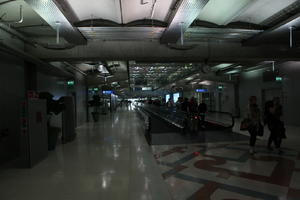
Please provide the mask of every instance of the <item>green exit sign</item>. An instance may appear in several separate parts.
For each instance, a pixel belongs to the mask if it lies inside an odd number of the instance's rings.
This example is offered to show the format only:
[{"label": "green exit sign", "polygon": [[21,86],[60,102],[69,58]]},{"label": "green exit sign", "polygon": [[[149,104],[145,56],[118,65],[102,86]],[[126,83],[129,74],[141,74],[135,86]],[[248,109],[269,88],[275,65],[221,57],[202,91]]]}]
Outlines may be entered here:
[{"label": "green exit sign", "polygon": [[276,77],[276,81],[280,82],[284,79],[282,77]]},{"label": "green exit sign", "polygon": [[73,81],[68,81],[67,84],[69,86],[74,86],[75,85],[75,81],[71,80]]}]

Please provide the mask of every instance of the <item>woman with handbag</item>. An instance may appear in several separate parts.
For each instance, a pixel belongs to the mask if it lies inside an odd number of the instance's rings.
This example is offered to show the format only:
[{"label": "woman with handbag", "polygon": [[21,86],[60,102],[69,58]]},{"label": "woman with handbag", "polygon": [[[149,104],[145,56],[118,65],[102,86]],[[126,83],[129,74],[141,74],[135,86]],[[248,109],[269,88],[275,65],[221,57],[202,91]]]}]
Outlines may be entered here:
[{"label": "woman with handbag", "polygon": [[261,119],[260,110],[257,104],[257,100],[256,96],[252,96],[249,98],[249,102],[247,112],[247,118],[249,121],[248,131],[250,135],[250,143],[249,141],[250,148],[249,152],[253,155],[255,153],[255,149],[254,149],[256,141],[256,137],[258,136],[262,136],[263,132],[263,128],[261,124]]}]

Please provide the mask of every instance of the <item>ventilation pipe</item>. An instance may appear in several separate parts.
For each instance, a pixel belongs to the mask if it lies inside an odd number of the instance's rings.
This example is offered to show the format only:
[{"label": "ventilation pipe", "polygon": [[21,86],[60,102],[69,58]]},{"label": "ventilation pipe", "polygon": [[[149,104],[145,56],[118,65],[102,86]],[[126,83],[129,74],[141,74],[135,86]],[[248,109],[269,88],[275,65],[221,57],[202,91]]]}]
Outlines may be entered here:
[{"label": "ventilation pipe", "polygon": [[184,43],[184,35],[183,28],[184,22],[182,22],[180,23],[181,33],[181,44],[183,47]]},{"label": "ventilation pipe", "polygon": [[56,43],[59,44],[60,42],[60,27],[61,23],[57,21],[56,24]]},{"label": "ventilation pipe", "polygon": [[151,17],[151,19],[153,19],[156,7],[157,0],[154,0],[154,2],[152,6]]},{"label": "ventilation pipe", "polygon": [[290,35],[290,48],[293,48],[293,31],[295,28],[296,27],[293,26],[289,27]]}]

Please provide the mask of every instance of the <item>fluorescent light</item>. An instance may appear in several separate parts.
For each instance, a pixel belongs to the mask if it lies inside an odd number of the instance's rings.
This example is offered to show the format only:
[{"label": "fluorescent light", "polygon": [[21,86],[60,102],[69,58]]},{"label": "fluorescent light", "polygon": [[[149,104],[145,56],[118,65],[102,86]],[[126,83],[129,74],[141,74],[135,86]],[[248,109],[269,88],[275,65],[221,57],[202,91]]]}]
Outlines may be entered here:
[{"label": "fluorescent light", "polygon": [[224,73],[227,74],[233,74],[241,72],[241,70],[231,70],[231,71]]},{"label": "fluorescent light", "polygon": [[207,85],[207,86],[211,85],[211,82],[209,81],[203,81],[198,83],[202,85]]},{"label": "fluorescent light", "polygon": [[233,64],[224,63],[222,64],[220,64],[213,67],[212,68],[213,70],[217,69],[215,70],[227,68],[228,67],[232,65]]},{"label": "fluorescent light", "polygon": [[185,80],[189,81],[194,79],[191,77],[189,77],[185,79]]},{"label": "fluorescent light", "polygon": [[143,86],[142,91],[151,91],[152,89],[152,87],[144,87]]}]

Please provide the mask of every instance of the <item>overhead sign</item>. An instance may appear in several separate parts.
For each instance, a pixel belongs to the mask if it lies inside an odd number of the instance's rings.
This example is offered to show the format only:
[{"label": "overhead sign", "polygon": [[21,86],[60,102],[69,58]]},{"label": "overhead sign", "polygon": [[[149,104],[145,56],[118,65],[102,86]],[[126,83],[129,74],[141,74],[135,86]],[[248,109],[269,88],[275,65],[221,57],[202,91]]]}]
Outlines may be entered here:
[{"label": "overhead sign", "polygon": [[67,82],[67,85],[70,86],[74,86],[75,85],[75,81],[71,80]]},{"label": "overhead sign", "polygon": [[196,92],[199,93],[207,93],[208,91],[208,89],[196,89]]},{"label": "overhead sign", "polygon": [[113,94],[113,91],[109,90],[105,91],[103,91],[103,94]]}]

